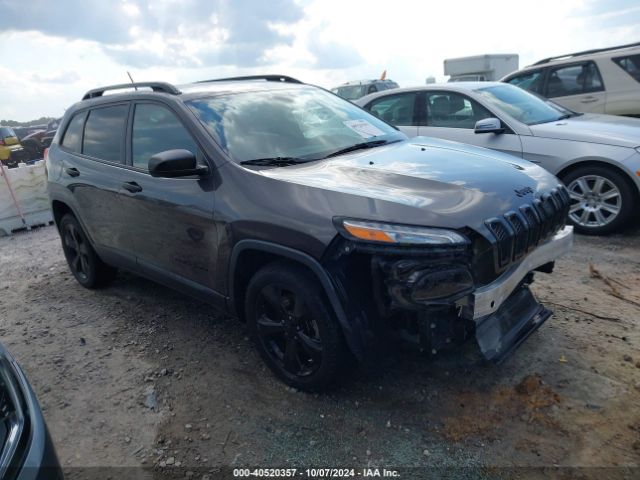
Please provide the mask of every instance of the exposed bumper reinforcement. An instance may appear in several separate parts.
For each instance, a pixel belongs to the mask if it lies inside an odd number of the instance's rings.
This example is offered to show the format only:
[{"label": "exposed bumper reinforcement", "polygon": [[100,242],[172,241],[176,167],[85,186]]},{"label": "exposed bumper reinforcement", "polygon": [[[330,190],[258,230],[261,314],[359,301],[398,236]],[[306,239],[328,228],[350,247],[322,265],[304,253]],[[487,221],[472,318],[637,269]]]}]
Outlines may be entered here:
[{"label": "exposed bumper reinforcement", "polygon": [[486,359],[498,363],[502,361],[512,352],[532,333],[538,328],[551,316],[552,312],[537,302],[528,287],[521,287],[506,300],[496,313],[485,318],[476,324],[476,339],[481,350]]},{"label": "exposed bumper reinforcement", "polygon": [[573,243],[573,226],[566,226],[546,243],[540,246],[526,257],[522,261],[505,272],[495,281],[478,289],[472,294],[474,307],[473,312],[473,319],[477,321],[497,311],[529,272],[568,253]]}]

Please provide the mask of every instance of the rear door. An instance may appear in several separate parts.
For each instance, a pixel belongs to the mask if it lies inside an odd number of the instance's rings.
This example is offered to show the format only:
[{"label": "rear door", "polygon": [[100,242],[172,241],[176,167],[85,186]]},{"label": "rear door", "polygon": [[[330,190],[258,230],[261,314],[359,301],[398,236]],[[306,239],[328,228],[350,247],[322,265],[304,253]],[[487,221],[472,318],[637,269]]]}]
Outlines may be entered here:
[{"label": "rear door", "polygon": [[123,207],[128,218],[127,224],[136,248],[138,266],[152,276],[173,286],[185,285],[196,288],[212,286],[215,272],[212,267],[217,256],[217,236],[213,220],[214,198],[214,183],[213,174],[205,177],[155,178],[148,173],[148,161],[152,155],[166,150],[185,149],[194,153],[202,164],[208,164],[197,142],[181,120],[179,114],[168,106],[157,102],[137,102],[132,110],[128,138],[129,159],[123,194]]},{"label": "rear door", "polygon": [[405,93],[391,94],[376,98],[366,105],[364,108],[388,123],[397,127],[410,138],[418,135],[418,113],[417,109],[419,92],[403,92]]},{"label": "rear door", "polygon": [[571,110],[588,113],[605,113],[606,97],[605,87],[597,65],[592,61],[586,61],[548,68],[544,96]]},{"label": "rear door", "polygon": [[128,101],[76,113],[71,119],[62,138],[60,149],[64,151],[62,175],[64,184],[74,198],[74,206],[81,222],[101,255],[119,254],[134,258],[132,245],[127,234],[127,228],[125,217],[119,197],[126,176],[125,159],[125,138],[126,126],[130,105]]},{"label": "rear door", "polygon": [[497,116],[471,98],[461,93],[449,91],[427,91],[424,100],[424,107],[420,109],[424,114],[420,121],[420,125],[418,131],[419,135],[429,136],[478,146],[492,149],[522,157],[522,147],[520,139],[503,121],[505,132],[499,134],[491,133],[475,134],[475,127],[476,121]]}]

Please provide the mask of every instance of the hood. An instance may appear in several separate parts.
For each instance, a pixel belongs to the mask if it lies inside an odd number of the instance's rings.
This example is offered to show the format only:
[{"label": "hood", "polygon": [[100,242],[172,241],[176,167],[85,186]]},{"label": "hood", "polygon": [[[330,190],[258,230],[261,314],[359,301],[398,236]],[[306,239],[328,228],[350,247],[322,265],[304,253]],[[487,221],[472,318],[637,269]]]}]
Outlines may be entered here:
[{"label": "hood", "polygon": [[640,119],[618,116],[598,114],[585,114],[559,121],[530,126],[531,131],[534,136],[566,140],[578,141],[634,148],[640,146]]},{"label": "hood", "polygon": [[262,169],[258,173],[268,177],[305,186],[355,195],[371,200],[378,200],[420,209],[422,218],[426,220],[440,217],[445,225],[461,224],[461,212],[465,218],[464,224],[468,225],[471,216],[481,223],[484,218],[498,215],[532,200],[532,195],[546,191],[558,185],[559,181],[552,175],[536,165],[509,155],[490,150],[458,143],[423,137],[416,137],[411,140],[361,151],[322,161],[281,168]]}]

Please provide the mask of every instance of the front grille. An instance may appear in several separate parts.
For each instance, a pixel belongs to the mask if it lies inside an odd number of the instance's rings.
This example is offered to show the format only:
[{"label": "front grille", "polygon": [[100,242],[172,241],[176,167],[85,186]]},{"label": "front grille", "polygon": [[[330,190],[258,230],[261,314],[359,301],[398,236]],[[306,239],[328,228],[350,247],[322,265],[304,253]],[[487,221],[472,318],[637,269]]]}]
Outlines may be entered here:
[{"label": "front grille", "polygon": [[497,241],[498,263],[501,268],[511,262],[512,253],[513,235],[505,224],[499,219],[495,219],[487,222],[488,227],[494,235]]},{"label": "front grille", "polygon": [[553,235],[564,226],[569,213],[570,197],[564,186],[558,184],[558,187],[527,204],[521,206],[515,211],[508,212],[501,217],[486,220],[485,224],[493,236],[494,255],[497,271],[503,270],[511,263],[520,259],[526,254]]}]

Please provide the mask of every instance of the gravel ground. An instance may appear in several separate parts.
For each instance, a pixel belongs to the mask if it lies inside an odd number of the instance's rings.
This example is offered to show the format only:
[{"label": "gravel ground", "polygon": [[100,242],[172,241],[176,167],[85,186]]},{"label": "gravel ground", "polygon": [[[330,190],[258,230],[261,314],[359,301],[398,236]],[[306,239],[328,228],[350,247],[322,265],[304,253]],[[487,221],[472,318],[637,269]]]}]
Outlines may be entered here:
[{"label": "gravel ground", "polygon": [[76,467],[137,467],[139,478],[166,477],[221,478],[221,467],[237,466],[362,467],[462,467],[460,475],[478,478],[508,475],[507,467],[618,467],[607,472],[586,469],[579,474],[584,478],[597,471],[600,478],[637,473],[640,457],[640,230],[605,238],[578,237],[572,254],[558,262],[554,275],[538,274],[534,288],[536,295],[557,313],[506,362],[497,367],[482,363],[473,344],[431,361],[403,349],[384,362],[376,376],[356,371],[341,389],[321,396],[293,391],[273,378],[255,352],[242,325],[205,305],[131,274],[121,273],[109,288],[89,292],[78,285],[67,269],[54,226],[0,238],[0,338],[24,368],[40,401],[60,459],[70,479],[78,475]]}]

